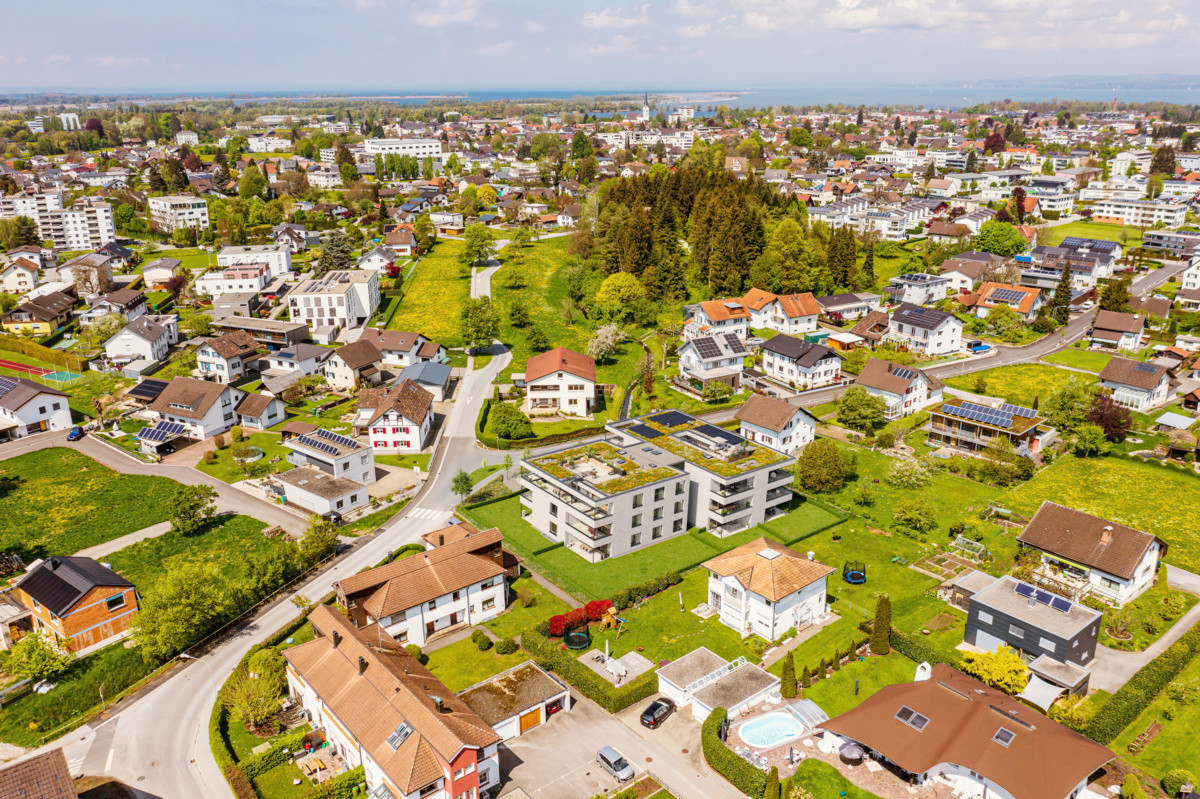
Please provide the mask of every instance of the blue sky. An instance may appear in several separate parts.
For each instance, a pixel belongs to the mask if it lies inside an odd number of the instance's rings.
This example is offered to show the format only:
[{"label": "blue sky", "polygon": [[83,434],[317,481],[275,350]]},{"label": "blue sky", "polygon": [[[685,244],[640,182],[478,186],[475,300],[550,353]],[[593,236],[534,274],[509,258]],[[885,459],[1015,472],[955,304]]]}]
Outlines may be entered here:
[{"label": "blue sky", "polygon": [[1196,63],[1182,34],[1200,22],[1200,4],[1192,0],[1162,0],[1141,4],[1120,0],[672,0],[614,5],[562,0],[213,0],[191,3],[139,0],[43,0],[0,5],[0,20],[10,33],[0,51],[0,88],[88,88],[118,90],[349,89],[425,90],[670,88],[691,89],[949,81],[1041,75],[1196,72]]}]

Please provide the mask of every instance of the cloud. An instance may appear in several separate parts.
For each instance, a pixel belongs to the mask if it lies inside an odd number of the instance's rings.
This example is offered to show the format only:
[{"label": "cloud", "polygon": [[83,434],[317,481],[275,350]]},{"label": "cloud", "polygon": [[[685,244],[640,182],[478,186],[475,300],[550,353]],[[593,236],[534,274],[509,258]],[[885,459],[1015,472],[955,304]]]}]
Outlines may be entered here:
[{"label": "cloud", "polygon": [[615,35],[606,41],[590,45],[584,46],[583,51],[591,55],[605,56],[624,52],[630,49],[634,43],[633,39],[624,35]]},{"label": "cloud", "polygon": [[648,21],[648,14],[649,4],[631,10],[627,16],[623,8],[605,8],[599,11],[589,11],[584,13],[582,20],[584,26],[597,29],[607,29],[626,28],[646,25]]},{"label": "cloud", "polygon": [[43,59],[43,63],[47,65],[55,63],[66,63],[72,61],[72,56],[65,54],[52,54]]},{"label": "cloud", "polygon": [[94,58],[92,61],[101,67],[110,68],[127,68],[139,65],[144,65],[149,63],[149,59],[145,57],[107,55]]},{"label": "cloud", "polygon": [[513,42],[509,41],[505,41],[482,46],[478,50],[479,54],[487,56],[502,56],[509,55],[513,49]]},{"label": "cloud", "polygon": [[702,38],[706,36],[710,27],[707,23],[698,23],[696,24],[683,26],[677,29],[678,35],[685,38]]},{"label": "cloud", "polygon": [[417,11],[413,16],[413,21],[418,25],[424,27],[444,27],[450,25],[467,24],[476,20],[477,12],[473,0],[436,0],[431,7]]},{"label": "cloud", "polygon": [[524,27],[526,31],[532,33],[543,33],[547,28],[542,24],[532,20],[527,20]]}]

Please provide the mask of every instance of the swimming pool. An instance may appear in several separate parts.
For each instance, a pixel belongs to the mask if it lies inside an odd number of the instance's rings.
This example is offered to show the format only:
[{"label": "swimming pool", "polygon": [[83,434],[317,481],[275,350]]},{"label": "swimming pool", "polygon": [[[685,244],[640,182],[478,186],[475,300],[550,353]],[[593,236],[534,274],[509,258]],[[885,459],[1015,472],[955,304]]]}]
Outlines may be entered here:
[{"label": "swimming pool", "polygon": [[747,744],[755,748],[766,749],[775,747],[801,737],[807,731],[806,727],[789,712],[783,711],[769,713],[746,722],[738,730],[738,736]]}]

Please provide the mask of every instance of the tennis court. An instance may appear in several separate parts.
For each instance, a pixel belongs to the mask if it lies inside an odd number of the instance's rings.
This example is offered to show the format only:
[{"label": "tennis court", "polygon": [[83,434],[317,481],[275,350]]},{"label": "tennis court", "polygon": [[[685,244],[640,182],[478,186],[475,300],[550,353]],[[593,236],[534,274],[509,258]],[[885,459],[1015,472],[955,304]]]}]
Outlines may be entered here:
[{"label": "tennis court", "polygon": [[54,382],[60,384],[73,382],[82,378],[82,374],[67,370],[51,370],[43,367],[20,363],[10,360],[0,359],[0,371],[8,371],[16,373],[20,376],[34,379],[43,382]]}]

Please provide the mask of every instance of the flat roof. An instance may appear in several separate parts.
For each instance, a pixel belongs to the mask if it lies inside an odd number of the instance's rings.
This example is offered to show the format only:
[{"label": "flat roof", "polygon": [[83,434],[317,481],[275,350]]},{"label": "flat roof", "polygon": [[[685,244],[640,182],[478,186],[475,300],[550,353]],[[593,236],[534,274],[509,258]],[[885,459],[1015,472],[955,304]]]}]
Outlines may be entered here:
[{"label": "flat roof", "polygon": [[757,665],[747,663],[694,693],[692,698],[708,708],[722,707],[729,708],[737,708],[763,691],[779,684],[780,680]]},{"label": "flat roof", "polygon": [[704,647],[701,647],[668,664],[657,669],[657,674],[681,688],[685,688],[693,682],[727,664],[727,661]]},{"label": "flat roof", "polygon": [[759,469],[778,465],[792,460],[787,456],[748,440],[735,432],[719,427],[681,412],[671,410],[606,425],[607,430],[636,440],[624,447],[629,450],[644,453],[654,462],[667,465],[685,461],[722,477],[734,477]]},{"label": "flat roof", "polygon": [[1051,595],[1052,599],[1063,600],[1058,604],[1070,606],[1067,610],[1059,610],[1037,598],[1036,594],[1049,595],[1044,590],[1034,587],[1035,595],[1031,602],[1031,598],[1018,593],[1018,586],[1031,587],[1008,575],[998,579],[990,586],[972,596],[971,601],[1033,624],[1039,628],[1065,639],[1073,638],[1078,632],[1100,618],[1102,614],[1082,604]]},{"label": "flat roof", "polygon": [[487,723],[492,726],[561,695],[569,690],[531,660],[467,689],[459,694],[464,703]]},{"label": "flat roof", "polygon": [[1072,663],[1062,662],[1043,654],[1030,663],[1030,668],[1032,672],[1056,684],[1073,689],[1089,677],[1091,671],[1087,669]]}]

